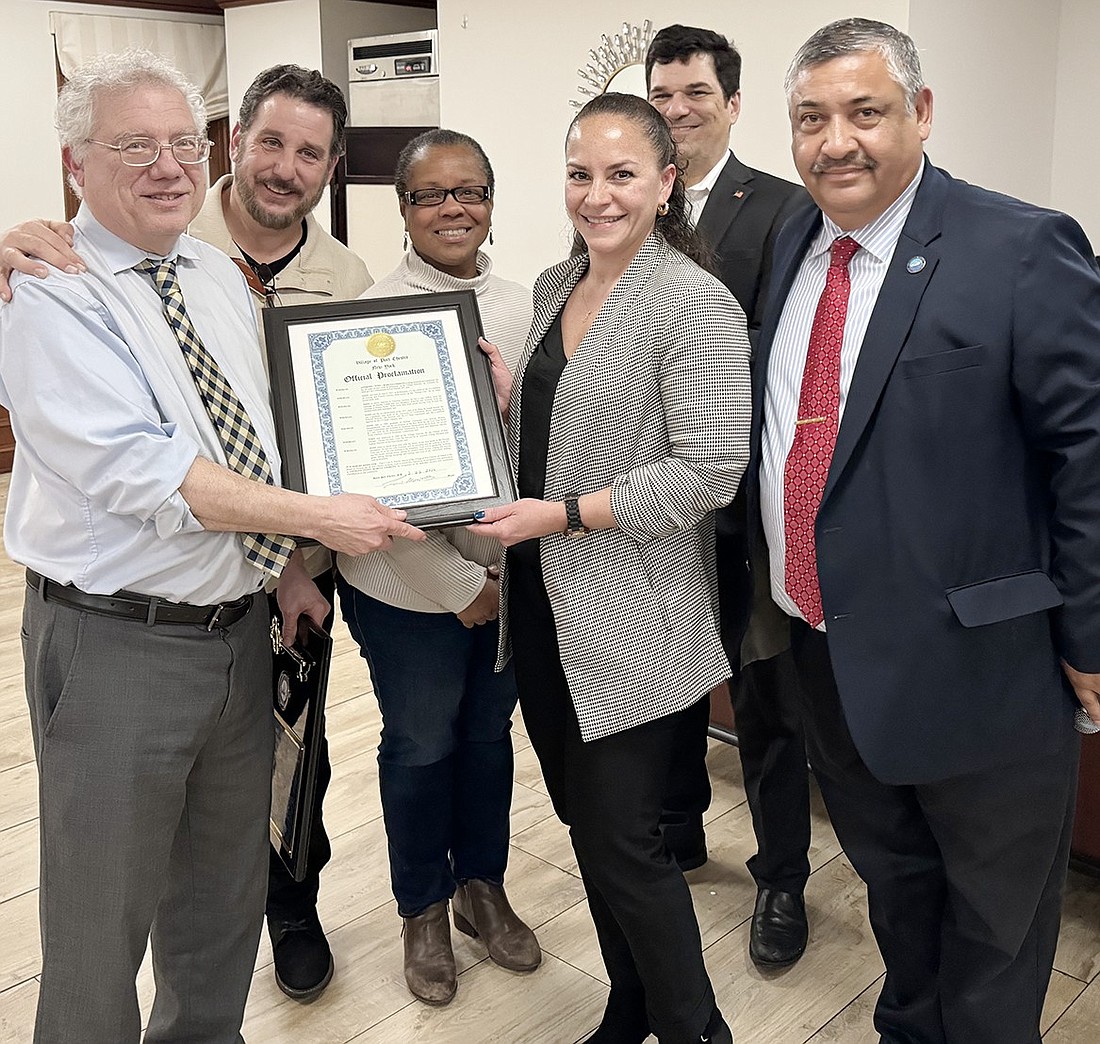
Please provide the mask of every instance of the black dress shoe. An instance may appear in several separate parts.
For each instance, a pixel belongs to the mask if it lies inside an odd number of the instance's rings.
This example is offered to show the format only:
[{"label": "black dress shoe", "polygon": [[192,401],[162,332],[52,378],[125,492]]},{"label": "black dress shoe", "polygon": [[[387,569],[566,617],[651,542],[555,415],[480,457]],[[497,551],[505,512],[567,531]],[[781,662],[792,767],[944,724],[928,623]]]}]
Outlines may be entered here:
[{"label": "black dress shoe", "polygon": [[333,977],[334,963],[330,948],[315,912],[298,919],[284,919],[268,918],[268,928],[272,944],[276,984],[284,994],[302,1003],[310,1002],[322,993]]},{"label": "black dress shoe", "polygon": [[765,968],[777,968],[793,964],[803,955],[807,943],[808,927],[803,896],[777,890],[762,888],[758,892],[750,933],[749,954],[755,964]]}]

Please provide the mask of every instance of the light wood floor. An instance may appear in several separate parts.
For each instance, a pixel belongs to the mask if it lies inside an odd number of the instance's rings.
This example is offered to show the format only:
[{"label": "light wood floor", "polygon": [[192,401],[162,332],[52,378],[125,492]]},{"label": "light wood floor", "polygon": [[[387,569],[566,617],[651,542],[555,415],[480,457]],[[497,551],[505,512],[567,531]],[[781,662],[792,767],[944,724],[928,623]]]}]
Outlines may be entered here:
[{"label": "light wood floor", "polygon": [[[341,624],[330,692],[329,729],[334,775],[324,814],[333,839],[333,858],[322,878],[320,913],[329,933],[338,969],[330,987],[313,1005],[301,1006],[283,997],[273,982],[266,932],[261,944],[243,1033],[250,1044],[394,1044],[413,1041],[437,1044],[573,1044],[598,1024],[607,989],[567,834],[554,818],[534,756],[519,720],[515,735],[516,771],[508,890],[517,910],[537,931],[545,953],[543,966],[530,976],[513,975],[490,963],[480,945],[454,932],[460,975],[458,996],[448,1008],[432,1009],[411,998],[402,979],[399,921],[389,889],[375,758],[379,718],[365,669]],[[755,889],[743,863],[755,848],[735,749],[713,742],[709,757],[716,795],[707,818],[711,860],[689,876],[712,980],[740,1044],[873,1044],[870,1015],[883,972],[867,923],[862,886],[843,855],[819,803],[815,813],[811,876],[806,895],[812,931],[808,951],[799,963],[783,973],[763,975],[748,960],[745,948]],[[24,585],[22,571],[0,555],[0,932],[0,1042],[29,1042],[38,986],[36,773],[22,687],[19,624]],[[1050,1044],[1090,1044],[1100,1039],[1100,881],[1072,873],[1056,966],[1043,1020],[1044,1038]],[[152,1000],[152,978],[147,960],[138,982],[144,1012]],[[0,478],[0,503],[6,497],[7,477]]]}]

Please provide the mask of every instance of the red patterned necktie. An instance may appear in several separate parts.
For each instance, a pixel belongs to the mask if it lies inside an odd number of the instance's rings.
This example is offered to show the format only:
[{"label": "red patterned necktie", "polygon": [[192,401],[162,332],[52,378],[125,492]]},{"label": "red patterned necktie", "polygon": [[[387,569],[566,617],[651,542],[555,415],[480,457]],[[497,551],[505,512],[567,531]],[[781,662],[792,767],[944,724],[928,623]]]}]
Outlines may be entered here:
[{"label": "red patterned necktie", "polygon": [[860,245],[847,235],[833,242],[826,282],[814,316],[802,382],[793,444],[787,457],[784,476],[785,589],[811,626],[816,628],[824,619],[816,564],[815,523],[837,437],[840,396],[841,351],[850,287],[848,264]]}]

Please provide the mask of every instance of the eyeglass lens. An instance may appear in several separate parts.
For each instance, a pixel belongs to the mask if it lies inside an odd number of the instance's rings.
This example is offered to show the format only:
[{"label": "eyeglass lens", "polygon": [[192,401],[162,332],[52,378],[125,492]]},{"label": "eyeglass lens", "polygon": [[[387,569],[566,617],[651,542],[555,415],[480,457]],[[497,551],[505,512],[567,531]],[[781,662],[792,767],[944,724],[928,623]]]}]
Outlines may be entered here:
[{"label": "eyeglass lens", "polygon": [[160,143],[154,139],[143,137],[136,137],[125,139],[119,144],[118,149],[123,162],[128,165],[139,166],[151,165],[157,161],[164,146],[169,147],[175,159],[182,164],[195,164],[203,162],[209,157],[210,143],[207,139],[194,136],[184,136],[170,143]]},{"label": "eyeglass lens", "polygon": [[449,189],[435,188],[427,188],[406,193],[407,200],[415,206],[434,206],[443,203],[447,196],[451,196],[458,202],[464,204],[484,203],[489,197],[489,188],[485,186],[460,186]]}]

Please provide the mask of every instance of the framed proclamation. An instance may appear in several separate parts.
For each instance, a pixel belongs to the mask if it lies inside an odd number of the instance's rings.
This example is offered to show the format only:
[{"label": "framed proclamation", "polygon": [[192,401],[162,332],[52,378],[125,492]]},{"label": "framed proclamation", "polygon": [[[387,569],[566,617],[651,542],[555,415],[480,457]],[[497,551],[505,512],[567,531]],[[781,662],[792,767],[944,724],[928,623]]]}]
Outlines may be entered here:
[{"label": "framed proclamation", "polygon": [[310,494],[333,495],[345,492],[369,494],[391,507],[406,509],[409,522],[422,528],[467,523],[475,511],[513,501],[515,494],[488,360],[477,344],[482,328],[473,290],[264,309],[263,315],[285,487]]}]

